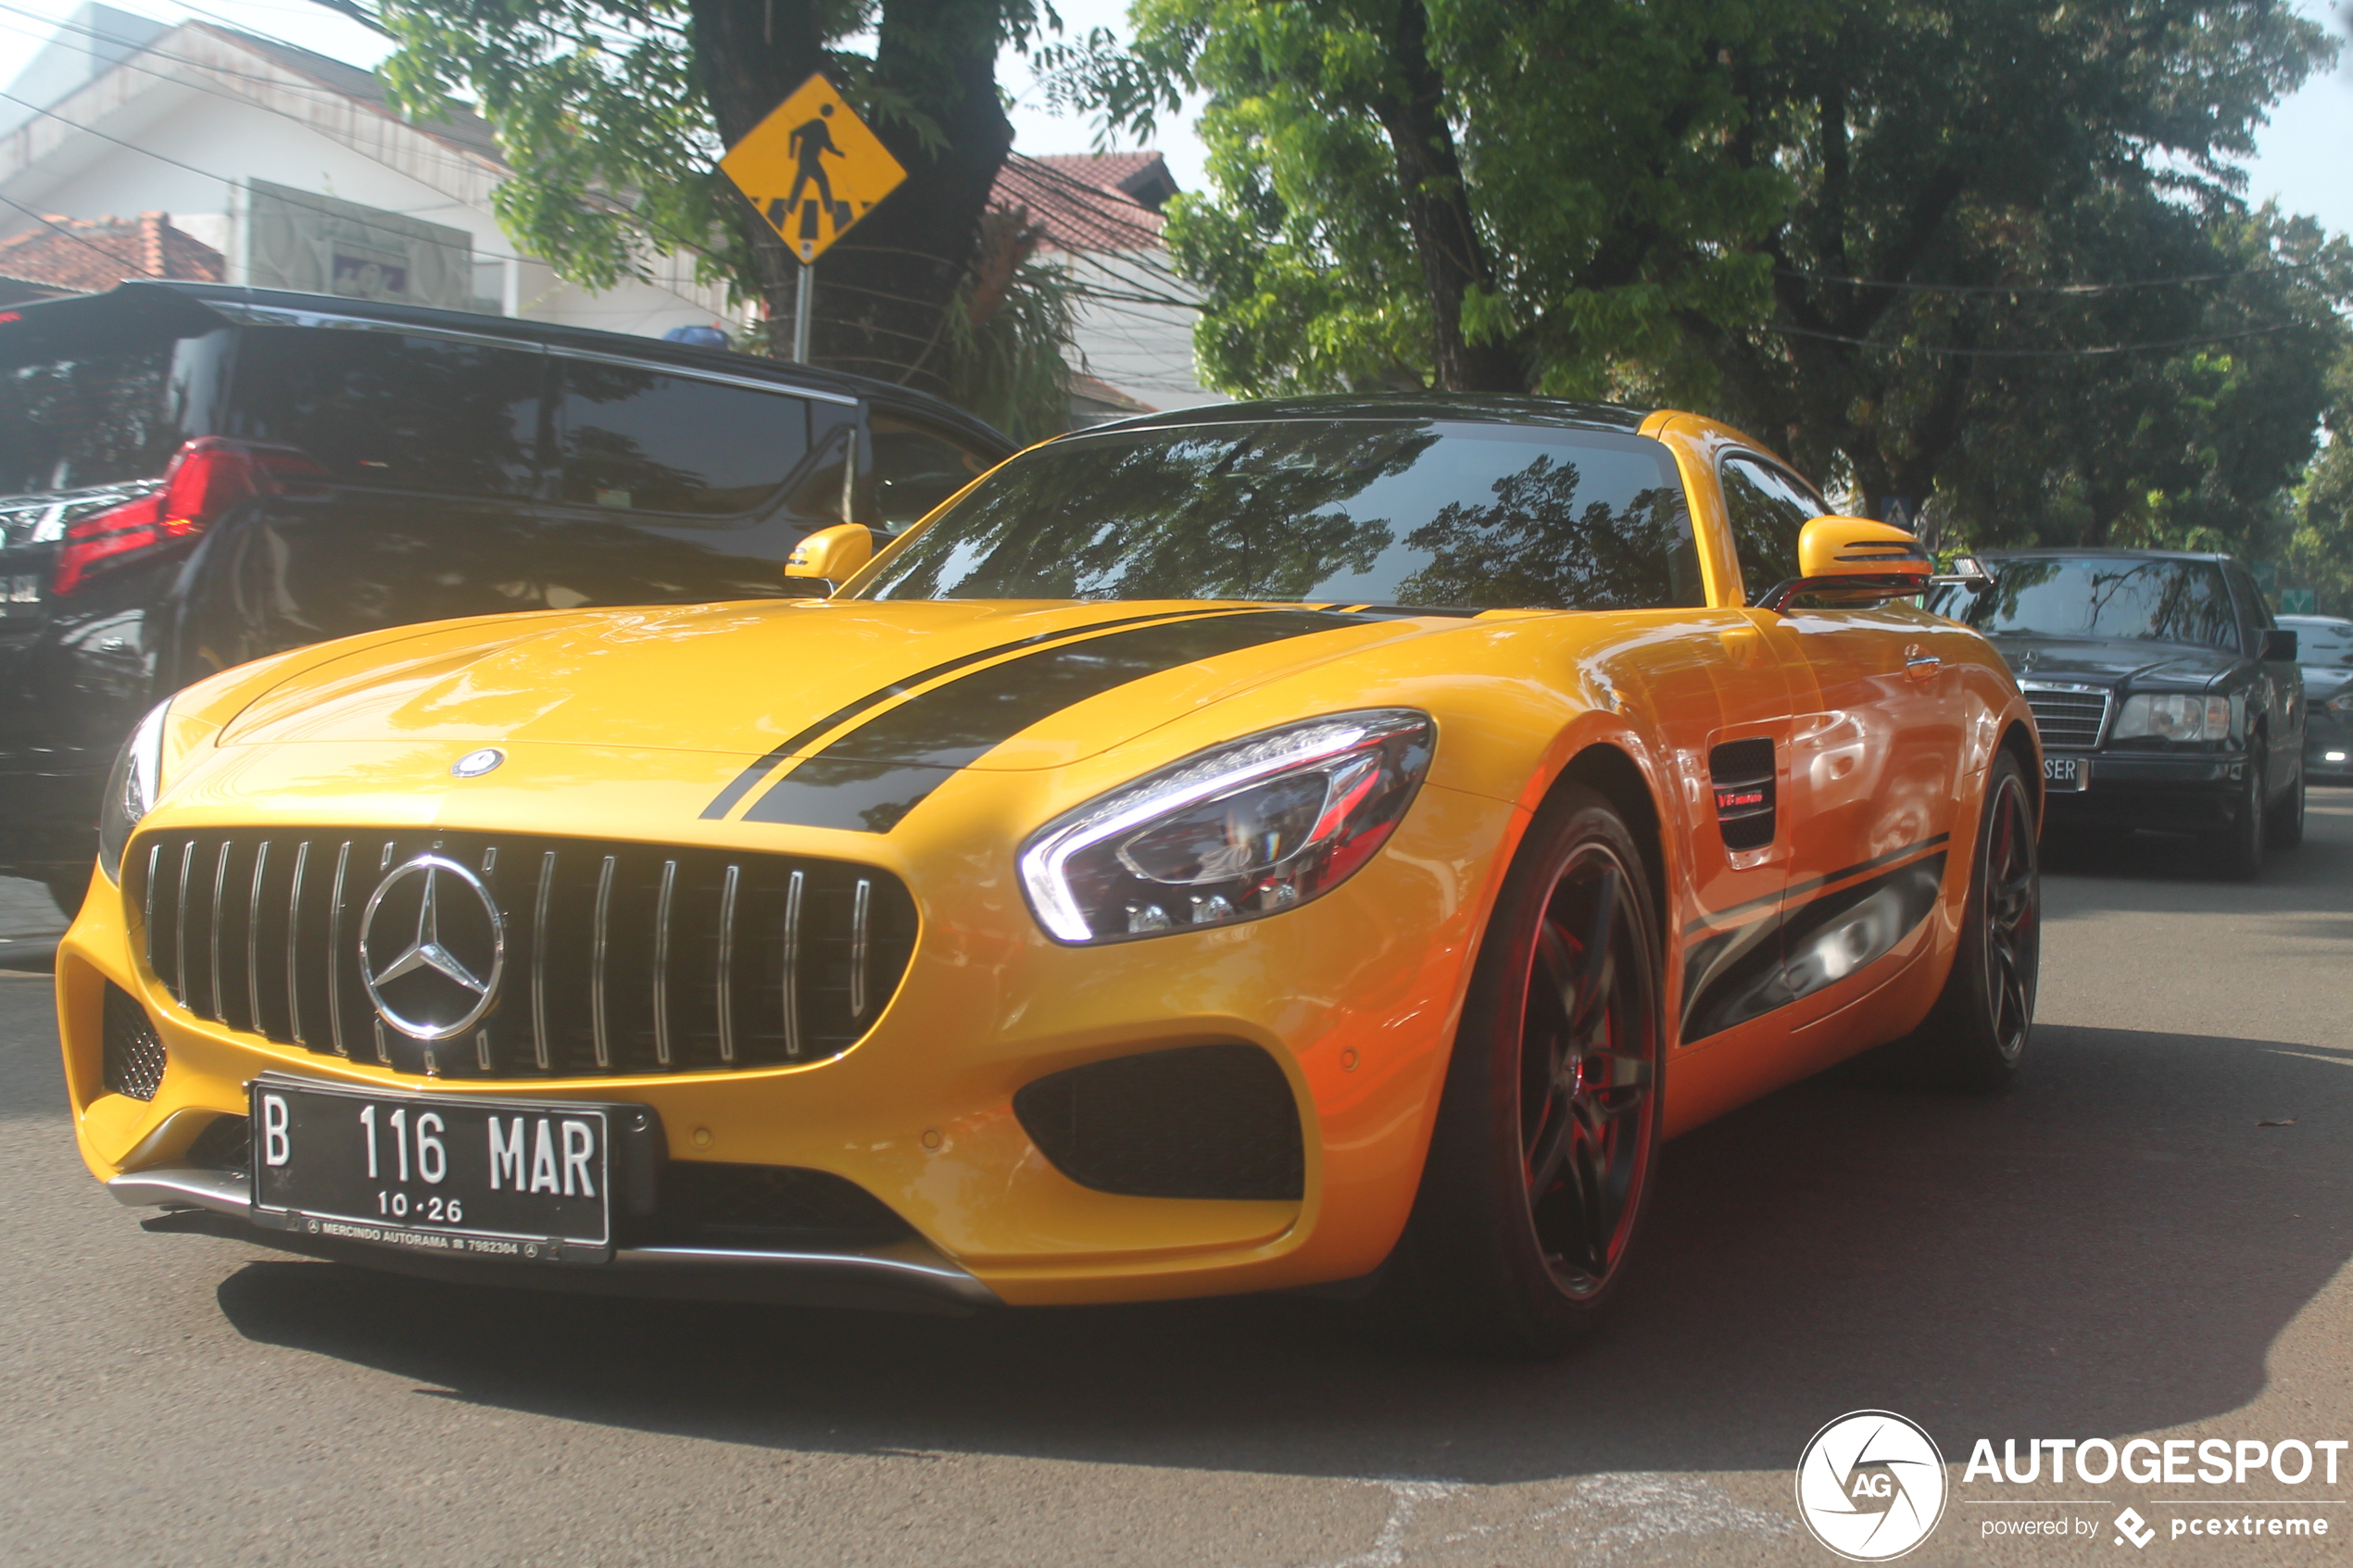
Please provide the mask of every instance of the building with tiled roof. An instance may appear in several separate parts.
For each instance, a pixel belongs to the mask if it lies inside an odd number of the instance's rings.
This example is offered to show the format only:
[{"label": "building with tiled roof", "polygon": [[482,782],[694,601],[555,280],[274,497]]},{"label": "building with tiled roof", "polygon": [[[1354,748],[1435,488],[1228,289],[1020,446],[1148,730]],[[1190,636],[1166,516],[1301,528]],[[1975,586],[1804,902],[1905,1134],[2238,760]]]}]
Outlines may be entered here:
[{"label": "building with tiled roof", "polygon": [[222,253],[172,225],[165,213],[146,211],[129,220],[112,216],[87,220],[60,215],[40,215],[37,227],[0,239],[0,305],[14,305],[34,299],[102,292],[128,276],[215,282],[225,279]]},{"label": "building with tiled roof", "polygon": [[1191,346],[1198,295],[1170,265],[1160,208],[1178,189],[1161,154],[1145,150],[1100,154],[1008,157],[992,191],[991,207],[1023,214],[1038,235],[1038,252],[1058,262],[1079,287],[1076,352],[1082,382],[1074,395],[1074,420],[1088,424],[1134,413],[1225,401],[1197,381]]},{"label": "building with tiled roof", "polygon": [[[724,291],[698,282],[691,256],[648,257],[650,276],[594,295],[514,251],[492,207],[492,194],[510,173],[489,125],[460,106],[430,123],[406,120],[392,108],[375,74],[312,52],[201,19],[168,26],[98,4],[82,4],[0,99],[0,242],[58,257],[39,234],[73,245],[34,215],[169,212],[180,236],[215,253],[222,281],[333,292],[516,315],[649,335],[728,316]],[[94,248],[71,274],[80,289],[109,266]],[[115,278],[157,275],[129,254]]]}]

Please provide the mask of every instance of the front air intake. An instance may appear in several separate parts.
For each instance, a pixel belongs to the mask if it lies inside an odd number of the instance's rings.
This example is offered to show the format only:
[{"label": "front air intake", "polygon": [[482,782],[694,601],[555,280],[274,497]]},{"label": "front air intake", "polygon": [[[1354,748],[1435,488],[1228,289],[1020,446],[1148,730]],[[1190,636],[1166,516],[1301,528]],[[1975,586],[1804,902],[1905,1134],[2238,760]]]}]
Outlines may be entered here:
[{"label": "front air intake", "polygon": [[144,1101],[151,1101],[158,1091],[166,1067],[166,1048],[144,1010],[127,992],[108,983],[105,993],[101,1050],[103,1085],[109,1092]]},{"label": "front air intake", "polygon": [[1127,1197],[1296,1200],[1303,1195],[1303,1144],[1296,1103],[1285,1075],[1267,1052],[1254,1046],[1235,1043],[1180,1047],[1115,1058],[1054,1073],[1026,1085],[1013,1096],[1015,1114],[1036,1146],[1060,1172],[1084,1186]]}]

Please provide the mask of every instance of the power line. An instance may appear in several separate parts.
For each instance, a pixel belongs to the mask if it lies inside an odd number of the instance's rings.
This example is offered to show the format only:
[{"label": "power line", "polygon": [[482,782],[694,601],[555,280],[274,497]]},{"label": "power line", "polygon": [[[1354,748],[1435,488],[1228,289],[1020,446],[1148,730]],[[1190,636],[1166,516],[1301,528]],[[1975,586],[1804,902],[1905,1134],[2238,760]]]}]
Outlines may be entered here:
[{"label": "power line", "polygon": [[1791,326],[1768,325],[1767,330],[1786,336],[1793,336],[1900,353],[1918,353],[1955,358],[2020,359],[2057,359],[2099,358],[2133,353],[2204,346],[2295,330],[2305,323],[2285,322],[2207,337],[2072,349],[1982,349],[1930,345],[1906,345],[1812,331]]},{"label": "power line", "polygon": [[1995,284],[1971,285],[1872,280],[1780,267],[1771,270],[1778,276],[1883,291],[1959,295],[2094,295],[2134,290],[2265,276],[2281,272],[2307,270],[2327,265],[2321,260],[2230,271],[2085,284]]}]

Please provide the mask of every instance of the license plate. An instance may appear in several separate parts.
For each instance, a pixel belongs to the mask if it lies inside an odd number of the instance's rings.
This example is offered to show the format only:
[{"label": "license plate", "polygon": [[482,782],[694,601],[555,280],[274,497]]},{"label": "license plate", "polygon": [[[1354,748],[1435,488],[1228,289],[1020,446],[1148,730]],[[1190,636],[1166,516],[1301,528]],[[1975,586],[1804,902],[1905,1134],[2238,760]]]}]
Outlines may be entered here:
[{"label": "license plate", "polygon": [[2045,757],[2043,761],[2047,791],[2080,792],[2087,788],[2091,773],[2091,759],[2080,757]]},{"label": "license plate", "polygon": [[610,1258],[610,1153],[609,1108],[574,1103],[434,1098],[346,1089],[266,1076],[251,1084],[252,1217],[257,1224],[438,1255],[553,1262],[599,1262]]}]

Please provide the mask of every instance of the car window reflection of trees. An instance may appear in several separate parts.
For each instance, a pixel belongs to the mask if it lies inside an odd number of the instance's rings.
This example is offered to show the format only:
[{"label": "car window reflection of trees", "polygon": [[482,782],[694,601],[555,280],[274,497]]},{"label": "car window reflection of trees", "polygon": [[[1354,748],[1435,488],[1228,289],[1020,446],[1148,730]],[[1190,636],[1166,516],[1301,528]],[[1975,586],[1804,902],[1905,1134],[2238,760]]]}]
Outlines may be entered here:
[{"label": "car window reflection of trees", "polygon": [[1486,488],[1492,501],[1451,500],[1404,535],[1405,548],[1426,558],[1369,598],[1413,607],[1607,607],[1700,603],[1695,546],[1680,486],[1661,462],[1660,483],[1622,500],[1577,500],[1583,475],[1568,446],[1536,445],[1529,460],[1491,479],[1493,453],[1531,447],[1464,438],[1459,470],[1431,450],[1443,438],[1428,429],[1346,422],[1322,426],[1180,432],[1057,444],[1018,462],[913,544],[876,592],[883,597],[1237,599],[1290,603],[1357,594],[1398,541],[1398,520],[1357,511],[1390,508],[1378,492],[1428,459],[1468,490]]}]

